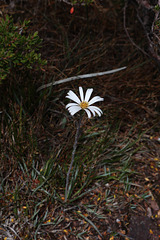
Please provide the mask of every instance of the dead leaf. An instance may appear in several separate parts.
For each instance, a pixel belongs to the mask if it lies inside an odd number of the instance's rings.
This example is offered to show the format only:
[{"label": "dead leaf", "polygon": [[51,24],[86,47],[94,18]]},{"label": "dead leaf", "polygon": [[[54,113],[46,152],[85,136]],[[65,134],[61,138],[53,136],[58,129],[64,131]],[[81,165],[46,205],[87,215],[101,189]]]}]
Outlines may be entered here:
[{"label": "dead leaf", "polygon": [[159,207],[155,200],[149,200],[149,203],[151,207],[154,211],[158,211],[159,209]]}]

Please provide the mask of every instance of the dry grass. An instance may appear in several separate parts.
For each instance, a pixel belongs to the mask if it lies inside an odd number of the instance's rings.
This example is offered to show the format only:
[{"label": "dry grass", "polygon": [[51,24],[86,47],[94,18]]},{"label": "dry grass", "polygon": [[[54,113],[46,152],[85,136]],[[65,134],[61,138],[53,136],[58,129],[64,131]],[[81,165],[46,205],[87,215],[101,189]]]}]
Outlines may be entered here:
[{"label": "dry grass", "polygon": [[[123,239],[130,234],[130,226],[133,215],[147,215],[150,221],[146,228],[147,233],[151,228],[150,238],[158,239],[159,209],[159,166],[160,153],[157,139],[159,130],[159,72],[153,62],[136,50],[129,41],[124,33],[122,19],[122,7],[120,3],[115,1],[113,7],[108,0],[103,12],[93,4],[89,7],[77,6],[73,15],[69,14],[70,6],[64,3],[45,1],[30,1],[15,6],[11,12],[15,19],[24,18],[30,19],[32,23],[29,31],[38,31],[43,40],[42,56],[48,60],[48,65],[41,75],[32,74],[27,78],[21,75],[16,86],[7,82],[1,86],[1,96],[3,96],[1,108],[1,163],[0,170],[1,222],[0,235],[7,239],[119,239]],[[75,132],[73,128],[75,120],[70,117],[65,109],[66,100],[65,96],[69,88],[77,91],[79,84],[85,88],[93,87],[96,94],[106,98],[101,107],[105,113],[101,119],[84,120],[84,125],[79,142],[75,164],[72,175],[72,184],[73,190],[68,203],[64,205],[64,198],[65,178],[70,160]],[[37,93],[36,89],[43,84],[76,75],[110,70],[127,65],[127,70],[118,73],[91,79],[75,81],[47,89]],[[2,4],[4,13],[12,10]],[[137,28],[138,39],[142,37]],[[134,26],[130,26],[134,34]]]}]

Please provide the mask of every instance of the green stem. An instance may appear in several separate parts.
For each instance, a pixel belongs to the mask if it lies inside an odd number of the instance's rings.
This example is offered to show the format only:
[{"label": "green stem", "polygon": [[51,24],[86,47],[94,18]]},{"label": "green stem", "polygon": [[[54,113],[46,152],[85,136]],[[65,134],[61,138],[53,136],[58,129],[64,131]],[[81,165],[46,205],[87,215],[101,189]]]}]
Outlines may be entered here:
[{"label": "green stem", "polygon": [[67,173],[66,181],[65,192],[65,202],[67,201],[68,195],[68,190],[69,178],[73,163],[74,163],[74,159],[77,146],[79,134],[81,124],[82,116],[79,120],[78,122],[77,120],[77,128],[76,132],[75,139],[73,147],[72,156],[70,165],[69,169]]}]

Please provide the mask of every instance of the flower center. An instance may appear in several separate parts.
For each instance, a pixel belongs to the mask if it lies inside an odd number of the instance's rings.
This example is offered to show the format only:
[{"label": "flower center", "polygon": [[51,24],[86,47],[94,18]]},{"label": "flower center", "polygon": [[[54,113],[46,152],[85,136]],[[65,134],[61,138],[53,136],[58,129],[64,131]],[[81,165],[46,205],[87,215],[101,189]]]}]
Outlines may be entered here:
[{"label": "flower center", "polygon": [[80,103],[80,107],[83,109],[85,109],[89,106],[88,102],[84,101]]}]

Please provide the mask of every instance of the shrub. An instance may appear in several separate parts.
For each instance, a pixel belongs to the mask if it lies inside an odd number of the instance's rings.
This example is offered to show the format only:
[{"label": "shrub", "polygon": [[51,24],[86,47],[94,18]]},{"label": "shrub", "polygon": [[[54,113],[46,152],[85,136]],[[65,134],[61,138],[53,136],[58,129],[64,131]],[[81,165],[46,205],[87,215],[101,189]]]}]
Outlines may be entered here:
[{"label": "shrub", "polygon": [[12,17],[6,15],[6,17],[1,19],[0,24],[0,83],[2,83],[2,80],[6,79],[8,75],[14,74],[13,73],[15,69],[21,72],[22,70],[31,69],[39,69],[46,64],[46,60],[42,60],[41,58],[41,54],[38,52],[41,46],[42,41],[39,37],[37,32],[33,33],[29,33],[27,32],[29,25],[30,21],[25,21],[19,25],[14,23]]}]

